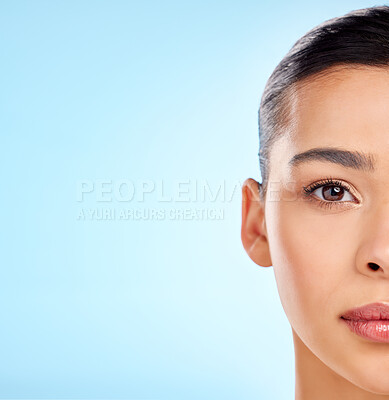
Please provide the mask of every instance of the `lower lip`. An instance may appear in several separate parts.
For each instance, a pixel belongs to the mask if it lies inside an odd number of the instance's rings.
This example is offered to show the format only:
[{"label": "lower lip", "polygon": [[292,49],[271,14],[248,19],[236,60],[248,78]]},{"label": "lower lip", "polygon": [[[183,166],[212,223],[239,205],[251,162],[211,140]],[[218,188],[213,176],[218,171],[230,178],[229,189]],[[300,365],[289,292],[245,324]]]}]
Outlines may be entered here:
[{"label": "lower lip", "polygon": [[385,343],[389,343],[389,320],[358,320],[360,321],[342,319],[348,326],[352,331],[363,338],[371,340],[375,342]]}]

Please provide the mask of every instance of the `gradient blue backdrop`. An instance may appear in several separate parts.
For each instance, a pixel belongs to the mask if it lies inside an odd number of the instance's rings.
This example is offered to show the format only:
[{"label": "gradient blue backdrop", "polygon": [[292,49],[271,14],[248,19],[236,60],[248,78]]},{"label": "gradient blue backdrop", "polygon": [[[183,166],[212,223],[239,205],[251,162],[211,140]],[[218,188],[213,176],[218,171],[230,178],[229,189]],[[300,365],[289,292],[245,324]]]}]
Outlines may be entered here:
[{"label": "gradient blue backdrop", "polygon": [[[103,181],[112,190],[124,179],[133,183],[137,195],[144,185],[163,183],[167,196],[175,191],[177,181],[207,181],[213,190],[223,181],[229,189],[249,176],[260,180],[257,158],[257,108],[267,77],[292,45],[306,31],[323,21],[354,9],[380,4],[372,1],[163,1],[5,1],[0,2],[1,72],[1,246],[0,307],[0,398],[211,399],[292,399],[294,394],[294,363],[291,330],[279,300],[272,268],[260,268],[250,261],[240,242],[240,191],[229,198],[201,201],[190,188],[187,200],[162,201],[156,189],[140,200],[122,202],[98,189]],[[118,213],[121,209],[219,209],[224,216],[217,220],[144,219],[79,219],[80,210],[97,210],[103,207]],[[80,185],[94,185],[80,202]]]}]

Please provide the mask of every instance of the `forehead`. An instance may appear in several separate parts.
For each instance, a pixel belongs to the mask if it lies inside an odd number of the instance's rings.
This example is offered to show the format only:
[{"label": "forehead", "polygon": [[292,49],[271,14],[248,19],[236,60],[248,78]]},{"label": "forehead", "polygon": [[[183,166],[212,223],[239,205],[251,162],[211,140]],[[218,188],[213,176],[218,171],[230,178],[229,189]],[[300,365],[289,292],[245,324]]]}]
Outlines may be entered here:
[{"label": "forehead", "polygon": [[376,154],[379,161],[389,160],[389,98],[389,68],[382,68],[365,66],[345,67],[336,66],[326,70],[323,74],[309,77],[299,82],[290,88],[287,98],[287,108],[289,112],[289,117],[280,138],[274,145],[270,154],[270,173],[274,165],[286,165],[285,161],[290,160],[294,155],[313,148],[326,147],[334,147]]}]

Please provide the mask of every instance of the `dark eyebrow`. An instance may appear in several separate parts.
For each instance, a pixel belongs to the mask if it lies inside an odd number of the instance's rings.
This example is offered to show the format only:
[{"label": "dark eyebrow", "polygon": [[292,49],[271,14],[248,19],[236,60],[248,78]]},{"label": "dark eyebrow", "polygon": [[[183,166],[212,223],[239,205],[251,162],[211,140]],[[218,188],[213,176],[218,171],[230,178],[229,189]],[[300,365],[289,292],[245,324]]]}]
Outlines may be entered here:
[{"label": "dark eyebrow", "polygon": [[374,172],[375,168],[374,155],[369,153],[365,153],[354,151],[340,150],[342,149],[327,147],[329,148],[314,148],[295,155],[289,162],[289,165],[294,166],[303,162],[313,161],[315,160],[332,162],[347,167],[369,172]]}]

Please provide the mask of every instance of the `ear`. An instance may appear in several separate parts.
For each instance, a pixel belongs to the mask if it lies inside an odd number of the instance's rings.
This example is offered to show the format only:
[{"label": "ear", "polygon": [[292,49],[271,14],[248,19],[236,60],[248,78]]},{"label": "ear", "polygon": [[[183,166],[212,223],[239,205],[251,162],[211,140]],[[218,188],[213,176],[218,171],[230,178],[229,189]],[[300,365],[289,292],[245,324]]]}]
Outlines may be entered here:
[{"label": "ear", "polygon": [[251,259],[257,264],[264,267],[272,266],[272,264],[268,242],[265,219],[264,205],[261,201],[259,192],[260,188],[260,184],[253,179],[249,178],[244,183],[242,189],[242,215],[241,238],[244,248]]}]

